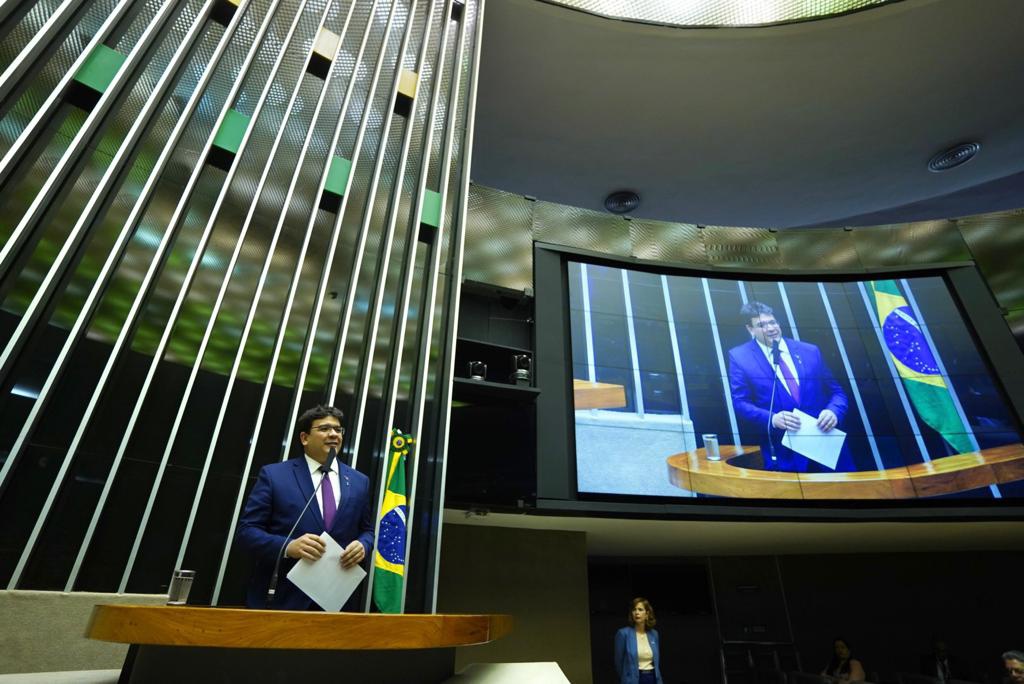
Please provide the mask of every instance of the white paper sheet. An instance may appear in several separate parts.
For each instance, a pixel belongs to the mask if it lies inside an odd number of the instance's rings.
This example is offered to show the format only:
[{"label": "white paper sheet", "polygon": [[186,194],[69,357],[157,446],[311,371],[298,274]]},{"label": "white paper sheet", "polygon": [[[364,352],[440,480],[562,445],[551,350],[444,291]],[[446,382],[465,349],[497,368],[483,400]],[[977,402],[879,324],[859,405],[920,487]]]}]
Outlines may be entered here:
[{"label": "white paper sheet", "polygon": [[796,452],[831,469],[835,470],[846,435],[844,431],[834,428],[826,433],[817,427],[817,418],[810,415],[796,408],[793,412],[801,418],[801,427],[797,430],[787,430],[782,439],[782,444]]},{"label": "white paper sheet", "polygon": [[342,568],[339,562],[344,549],[325,532],[320,535],[326,546],[323,556],[316,561],[301,559],[288,574],[287,578],[322,608],[328,612],[339,612],[345,603],[366,575],[366,571],[358,564],[349,568]]}]

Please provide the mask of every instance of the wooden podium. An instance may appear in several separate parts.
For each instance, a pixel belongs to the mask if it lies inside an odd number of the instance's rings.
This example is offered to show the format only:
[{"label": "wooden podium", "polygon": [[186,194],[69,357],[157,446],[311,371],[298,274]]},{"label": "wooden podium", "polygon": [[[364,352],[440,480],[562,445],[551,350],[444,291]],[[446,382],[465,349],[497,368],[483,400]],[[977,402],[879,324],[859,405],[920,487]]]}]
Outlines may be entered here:
[{"label": "wooden podium", "polygon": [[691,491],[719,496],[773,499],[905,499],[940,495],[1017,481],[1024,478],[1024,445],[1016,443],[982,450],[938,458],[928,462],[881,470],[823,473],[796,473],[743,467],[733,462],[739,457],[760,455],[760,447],[724,445],[720,447],[721,460],[709,461],[704,448],[669,456],[667,460],[668,480],[675,486]]},{"label": "wooden podium", "polygon": [[443,682],[454,673],[455,647],[487,643],[510,633],[513,619],[507,615],[444,615],[412,614],[398,615],[262,610],[180,606],[96,605],[85,634],[92,639],[132,644],[119,682],[178,682],[191,678],[197,682],[309,682],[325,677],[341,682]]}]

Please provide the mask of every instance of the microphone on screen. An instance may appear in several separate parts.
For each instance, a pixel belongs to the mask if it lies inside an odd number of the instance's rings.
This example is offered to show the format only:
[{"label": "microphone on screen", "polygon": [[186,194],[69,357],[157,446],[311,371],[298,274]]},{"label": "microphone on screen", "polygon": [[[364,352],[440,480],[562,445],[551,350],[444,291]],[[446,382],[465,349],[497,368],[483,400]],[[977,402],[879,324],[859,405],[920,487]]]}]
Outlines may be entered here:
[{"label": "microphone on screen", "polygon": [[778,378],[778,369],[781,359],[781,353],[778,339],[772,341],[773,378],[766,430],[769,443],[770,457],[773,464],[777,462],[774,442],[771,431],[772,427],[773,410]]}]

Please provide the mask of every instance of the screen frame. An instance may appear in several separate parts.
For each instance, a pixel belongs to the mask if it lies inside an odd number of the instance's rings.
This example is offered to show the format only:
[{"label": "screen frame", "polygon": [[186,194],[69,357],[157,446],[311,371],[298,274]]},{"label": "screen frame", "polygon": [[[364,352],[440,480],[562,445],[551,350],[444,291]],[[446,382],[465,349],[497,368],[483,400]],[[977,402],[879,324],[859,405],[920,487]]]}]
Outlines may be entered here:
[{"label": "screen frame", "polygon": [[974,261],[962,261],[861,269],[785,270],[685,265],[617,256],[577,248],[534,241],[535,324],[534,337],[536,382],[540,392],[537,401],[537,508],[553,514],[722,520],[750,519],[771,520],[993,520],[1024,519],[1024,500],[982,499],[833,500],[691,499],[637,495],[580,493],[577,482],[568,292],[568,260],[660,274],[756,281],[862,282],[876,276],[895,277],[941,276],[1019,432],[1024,432],[1024,388],[1009,381],[1013,377],[1024,377],[1024,357]]}]

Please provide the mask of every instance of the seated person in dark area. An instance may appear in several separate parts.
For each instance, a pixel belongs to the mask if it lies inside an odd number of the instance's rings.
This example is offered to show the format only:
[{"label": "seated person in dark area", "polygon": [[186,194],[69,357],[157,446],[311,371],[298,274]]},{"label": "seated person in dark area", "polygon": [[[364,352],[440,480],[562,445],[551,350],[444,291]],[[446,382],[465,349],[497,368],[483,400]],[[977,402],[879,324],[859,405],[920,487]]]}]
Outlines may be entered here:
[{"label": "seated person in dark area", "polygon": [[[817,345],[784,337],[771,307],[763,303],[751,300],[741,307],[740,315],[752,339],[728,351],[728,375],[734,411],[759,438],[764,468],[786,472],[830,472],[827,468],[782,445],[782,439],[787,429],[798,429],[802,421],[794,411],[798,409],[815,418],[818,428],[825,432],[841,426],[849,405],[846,394],[825,363]],[[848,444],[844,442],[835,471],[856,470]]]},{"label": "seated person in dark area", "polygon": [[1024,684],[1024,651],[1018,650],[1013,650],[1002,653],[1002,658],[1005,671],[1004,684]]},{"label": "seated person in dark area", "polygon": [[864,669],[860,661],[852,657],[850,649],[845,639],[838,638],[834,639],[834,652],[831,660],[825,669],[821,674],[840,682],[865,682],[865,674]]},{"label": "seated person in dark area", "polygon": [[945,639],[940,634],[933,637],[930,652],[921,656],[920,673],[935,678],[945,682],[954,679],[971,679],[966,674],[962,665],[954,655],[950,653]]}]

